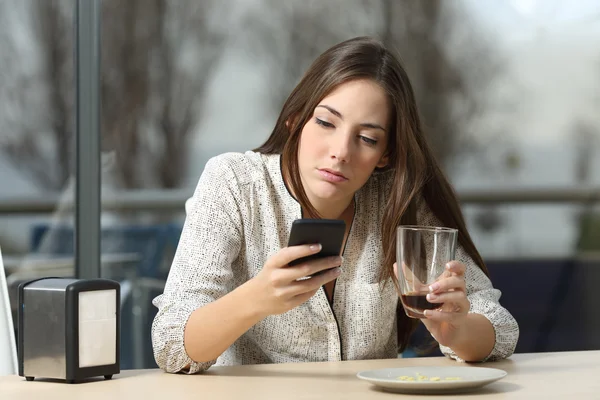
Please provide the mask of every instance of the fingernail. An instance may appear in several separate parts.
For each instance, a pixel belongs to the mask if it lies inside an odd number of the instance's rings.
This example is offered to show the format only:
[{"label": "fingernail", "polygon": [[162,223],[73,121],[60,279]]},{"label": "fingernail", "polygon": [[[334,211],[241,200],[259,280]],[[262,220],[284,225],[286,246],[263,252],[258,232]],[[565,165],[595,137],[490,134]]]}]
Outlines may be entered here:
[{"label": "fingernail", "polygon": [[338,268],[334,268],[333,273],[333,274],[337,276],[341,274],[341,268],[337,267]]},{"label": "fingernail", "polygon": [[430,291],[433,292],[439,289],[440,287],[439,283],[433,283],[433,284],[429,286]]},{"label": "fingernail", "polygon": [[448,263],[445,265],[446,269],[450,270],[451,268],[451,263]]},{"label": "fingernail", "polygon": [[425,310],[424,313],[425,316],[428,317],[432,315],[432,311],[430,310]]},{"label": "fingernail", "polygon": [[320,250],[321,248],[321,244],[311,244],[309,248],[314,251],[316,250]]},{"label": "fingernail", "polygon": [[426,298],[428,299],[426,300],[435,300],[438,296],[434,294],[430,293],[431,294],[427,294]]}]

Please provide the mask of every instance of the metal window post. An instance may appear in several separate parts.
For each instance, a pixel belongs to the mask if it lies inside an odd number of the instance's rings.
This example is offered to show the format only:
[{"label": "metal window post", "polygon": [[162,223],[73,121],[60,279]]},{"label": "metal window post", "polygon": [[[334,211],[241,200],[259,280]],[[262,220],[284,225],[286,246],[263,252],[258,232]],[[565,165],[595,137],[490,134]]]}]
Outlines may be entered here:
[{"label": "metal window post", "polygon": [[76,157],[75,174],[76,178],[75,197],[75,274],[78,279],[100,278],[100,190],[101,185],[100,164],[100,37],[101,11],[101,0],[76,0],[75,25],[76,117]]}]

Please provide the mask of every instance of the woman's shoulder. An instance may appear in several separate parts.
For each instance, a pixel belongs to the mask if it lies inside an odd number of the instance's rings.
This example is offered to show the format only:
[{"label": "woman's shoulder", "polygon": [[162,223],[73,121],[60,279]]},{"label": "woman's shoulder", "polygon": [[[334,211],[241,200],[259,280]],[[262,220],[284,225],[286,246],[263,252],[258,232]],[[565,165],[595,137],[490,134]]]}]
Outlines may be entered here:
[{"label": "woman's shoulder", "polygon": [[376,193],[379,195],[388,196],[391,190],[393,182],[394,174],[394,170],[384,170],[382,171],[375,171],[371,176],[365,185],[366,191],[372,194]]},{"label": "woman's shoulder", "polygon": [[230,182],[234,181],[239,184],[247,184],[255,181],[265,174],[269,157],[253,151],[248,151],[243,153],[239,152],[226,152],[210,158],[207,162],[205,166],[203,175],[207,175],[216,179],[223,180]]},{"label": "woman's shoulder", "polygon": [[[393,190],[395,190],[394,186],[395,170],[391,169],[374,172],[365,186],[370,193],[376,193],[381,196],[389,197]],[[424,210],[428,207],[422,192],[417,195],[415,200],[418,208]]]}]

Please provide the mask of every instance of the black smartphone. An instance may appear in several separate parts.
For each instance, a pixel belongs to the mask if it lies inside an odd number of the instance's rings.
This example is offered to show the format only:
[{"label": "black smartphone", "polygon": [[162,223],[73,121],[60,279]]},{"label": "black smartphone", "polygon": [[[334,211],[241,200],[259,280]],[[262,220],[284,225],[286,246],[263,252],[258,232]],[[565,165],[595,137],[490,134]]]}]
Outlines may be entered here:
[{"label": "black smartphone", "polygon": [[296,219],[292,224],[290,235],[288,242],[288,246],[294,246],[298,245],[320,243],[322,247],[320,252],[315,254],[297,259],[289,263],[290,266],[296,265],[305,261],[325,257],[341,255],[346,225],[343,220],[322,219]]}]

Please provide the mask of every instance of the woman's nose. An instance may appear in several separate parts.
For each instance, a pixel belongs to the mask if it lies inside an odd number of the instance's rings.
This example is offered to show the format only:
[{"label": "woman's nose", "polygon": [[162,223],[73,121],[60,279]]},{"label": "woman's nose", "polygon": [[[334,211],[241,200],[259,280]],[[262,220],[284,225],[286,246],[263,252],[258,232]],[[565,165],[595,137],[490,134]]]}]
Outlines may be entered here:
[{"label": "woman's nose", "polygon": [[338,162],[342,162],[346,163],[350,161],[351,151],[351,143],[348,135],[344,134],[340,134],[335,138],[333,139],[330,148],[331,154],[331,158],[334,158],[338,160]]}]

